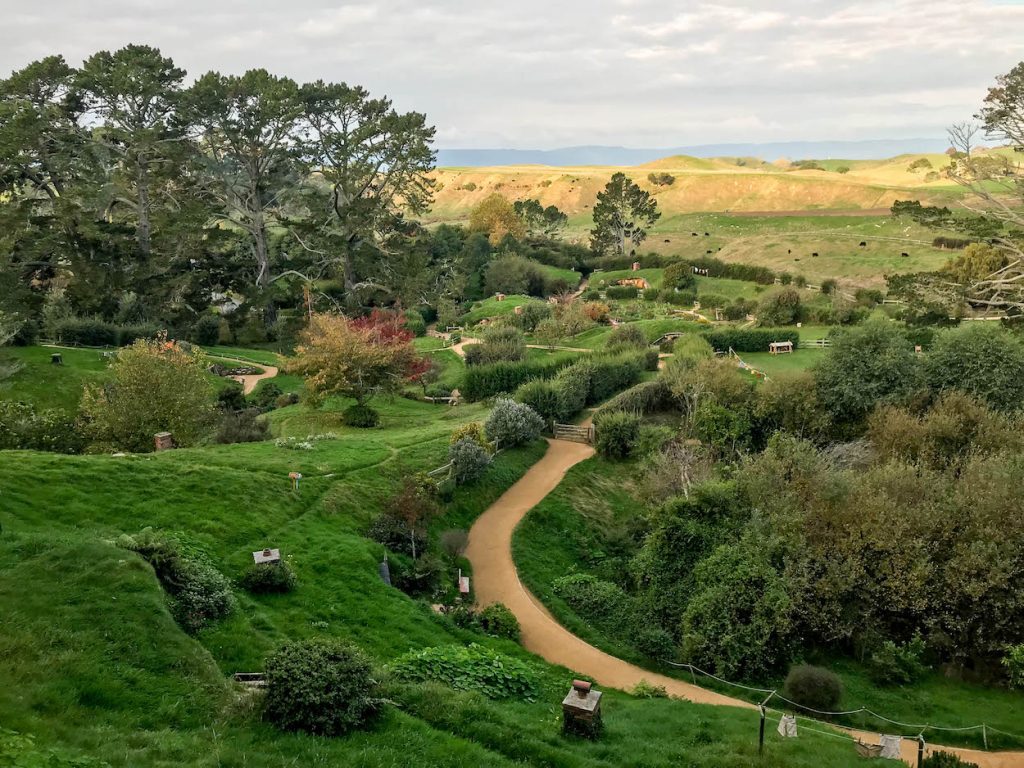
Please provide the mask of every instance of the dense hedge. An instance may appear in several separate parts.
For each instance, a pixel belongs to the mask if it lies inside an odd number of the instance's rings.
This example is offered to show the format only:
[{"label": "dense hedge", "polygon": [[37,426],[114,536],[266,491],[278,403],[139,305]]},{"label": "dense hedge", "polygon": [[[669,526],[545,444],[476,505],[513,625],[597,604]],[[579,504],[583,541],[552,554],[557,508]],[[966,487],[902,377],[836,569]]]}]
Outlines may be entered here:
[{"label": "dense hedge", "polygon": [[617,285],[607,287],[605,293],[607,298],[615,300],[625,300],[637,298],[639,292],[635,286]]},{"label": "dense hedge", "polygon": [[[750,281],[765,285],[773,284],[776,276],[774,272],[766,267],[739,263],[728,263],[711,256],[688,258],[684,261],[691,266],[703,270],[707,270],[707,276]],[[642,256],[609,256],[596,258],[588,261],[588,266],[593,269],[602,269],[608,271],[630,269],[633,262],[639,262],[643,268],[664,268],[680,261],[680,257],[649,253]]]},{"label": "dense hedge", "polygon": [[791,341],[796,349],[799,343],[799,332],[792,330],[753,329],[734,329],[713,331],[705,334],[705,338],[716,351],[726,351],[730,348],[737,352],[764,352],[769,351],[769,343]]},{"label": "dense hedge", "polygon": [[119,326],[100,319],[86,318],[68,318],[56,324],[53,329],[53,334],[56,340],[64,344],[96,347],[115,346],[126,346],[141,338],[152,338],[160,329],[155,325],[146,324]]},{"label": "dense hedge", "polygon": [[652,350],[639,353],[634,352],[610,356],[596,356],[578,361],[560,371],[552,380],[531,380],[517,389],[515,399],[530,406],[546,420],[568,421],[587,405],[602,401],[637,382],[652,353],[656,366],[657,352]]},{"label": "dense hedge", "polygon": [[625,411],[638,413],[643,415],[668,410],[673,406],[673,396],[669,388],[663,381],[657,379],[650,381],[642,382],[627,389],[612,398],[602,407],[600,411]]},{"label": "dense hedge", "polygon": [[469,401],[476,401],[502,393],[511,393],[524,383],[533,379],[547,379],[555,375],[558,371],[572,363],[572,359],[554,359],[556,360],[504,362],[468,367],[464,375],[460,394]]}]

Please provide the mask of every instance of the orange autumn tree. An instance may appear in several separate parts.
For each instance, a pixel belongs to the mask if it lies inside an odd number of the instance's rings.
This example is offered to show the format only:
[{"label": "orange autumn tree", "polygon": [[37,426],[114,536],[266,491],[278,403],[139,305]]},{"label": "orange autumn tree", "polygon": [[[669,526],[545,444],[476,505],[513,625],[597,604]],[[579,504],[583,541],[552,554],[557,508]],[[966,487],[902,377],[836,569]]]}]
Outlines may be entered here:
[{"label": "orange autumn tree", "polygon": [[377,414],[366,404],[376,395],[395,395],[405,383],[415,381],[429,369],[428,361],[417,354],[412,344],[413,334],[404,328],[401,313],[375,309],[370,315],[353,319],[338,314],[315,314],[302,334],[294,356],[286,367],[288,371],[304,376],[308,402],[318,406],[328,397],[334,395],[352,398],[357,403],[346,411],[345,421],[355,426],[374,426],[377,422]]}]

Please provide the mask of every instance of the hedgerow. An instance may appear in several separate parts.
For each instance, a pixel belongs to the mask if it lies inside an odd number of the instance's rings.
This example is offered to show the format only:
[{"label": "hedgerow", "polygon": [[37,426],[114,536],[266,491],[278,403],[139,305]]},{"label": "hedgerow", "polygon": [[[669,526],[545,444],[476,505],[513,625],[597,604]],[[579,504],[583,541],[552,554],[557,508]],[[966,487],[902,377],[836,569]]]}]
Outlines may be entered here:
[{"label": "hedgerow", "polygon": [[799,333],[794,330],[748,329],[733,329],[731,330],[715,330],[704,335],[707,340],[716,351],[727,351],[731,348],[737,352],[764,352],[769,351],[769,344],[773,342],[780,342],[791,341],[796,349],[799,343]]}]

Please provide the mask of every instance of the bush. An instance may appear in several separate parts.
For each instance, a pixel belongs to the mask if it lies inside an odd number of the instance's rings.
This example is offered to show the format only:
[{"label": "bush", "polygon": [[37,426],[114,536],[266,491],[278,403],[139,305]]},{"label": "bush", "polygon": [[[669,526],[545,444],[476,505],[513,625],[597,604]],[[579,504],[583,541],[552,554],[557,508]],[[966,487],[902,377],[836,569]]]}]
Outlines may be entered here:
[{"label": "bush", "polygon": [[705,338],[715,351],[726,351],[730,348],[737,352],[767,352],[771,342],[777,342],[791,341],[797,349],[799,342],[799,333],[795,331],[784,331],[768,329],[732,329],[713,331],[705,334]]},{"label": "bush", "polygon": [[566,421],[584,408],[590,396],[591,381],[593,373],[593,367],[590,360],[585,359],[575,363],[559,372],[554,381],[557,397],[557,410],[556,417],[562,421]]},{"label": "bush", "polygon": [[626,286],[616,285],[607,287],[605,292],[606,298],[614,300],[625,300],[636,299],[640,293],[635,286]]},{"label": "bush", "polygon": [[493,441],[501,448],[513,447],[537,439],[543,430],[544,424],[540,416],[528,406],[506,398],[500,398],[496,402],[485,424],[485,430],[489,440]]},{"label": "bush", "polygon": [[801,707],[822,712],[837,711],[842,698],[843,688],[840,678],[828,669],[810,665],[802,664],[791,668],[784,682],[783,691],[786,697]]},{"label": "bush", "polygon": [[0,400],[0,449],[15,449],[48,451],[67,454],[79,453],[84,449],[86,441],[78,431],[74,417],[57,410],[36,411],[32,405],[8,400]]},{"label": "bush", "polygon": [[240,411],[247,407],[242,385],[235,381],[229,381],[217,394],[217,403],[219,408],[226,411]]},{"label": "bush", "polygon": [[263,441],[270,439],[270,426],[265,420],[259,418],[260,414],[259,409],[245,409],[245,410],[225,412],[214,438],[218,444],[231,444]]},{"label": "bush", "polygon": [[1011,687],[1024,687],[1024,642],[1007,648],[1006,653],[1001,662],[1002,665],[1006,671]]},{"label": "bush", "polygon": [[292,591],[297,584],[297,576],[285,560],[274,563],[254,563],[245,573],[240,581],[241,586],[248,591],[255,594],[286,593]]},{"label": "bush", "polygon": [[597,301],[601,300],[601,295],[599,290],[593,289],[588,289],[582,293],[580,298],[584,301],[590,302]]},{"label": "bush", "polygon": [[278,398],[282,396],[283,392],[278,384],[268,379],[260,381],[250,397],[250,401],[259,408],[269,410],[275,407]]},{"label": "bush", "polygon": [[196,552],[184,552],[176,540],[155,533],[148,527],[135,536],[123,535],[118,541],[119,546],[137,553],[151,565],[161,585],[169,595],[172,615],[184,630],[194,634],[207,625],[228,615],[234,608],[236,603],[228,580],[202,555]]},{"label": "bush", "polygon": [[651,302],[658,302],[662,297],[662,292],[656,288],[649,288],[644,290],[642,298],[646,301]]},{"label": "bush", "polygon": [[645,350],[650,346],[643,332],[637,325],[619,325],[611,331],[606,342],[606,349],[618,351],[624,349],[641,350]]},{"label": "bush", "polygon": [[468,367],[463,377],[461,393],[468,401],[473,402],[504,393],[514,392],[519,386],[532,379],[544,379],[553,377],[558,371],[572,363],[571,359],[557,359],[536,361],[505,362]]},{"label": "bush", "polygon": [[468,544],[468,533],[463,529],[453,529],[442,532],[439,538],[439,543],[442,550],[448,557],[454,560],[462,556]]},{"label": "bush", "polygon": [[804,313],[800,295],[796,289],[790,288],[783,288],[762,299],[758,307],[757,313],[760,324],[764,326],[775,326],[792,325],[802,320]]},{"label": "bush", "polygon": [[338,736],[365,725],[377,712],[381,703],[373,695],[377,687],[368,659],[355,647],[335,640],[312,639],[289,642],[268,658],[265,668],[266,678],[265,714],[268,720],[283,730],[300,731],[326,736]]},{"label": "bush", "polygon": [[372,408],[365,405],[354,404],[346,408],[342,413],[342,422],[346,425],[358,428],[372,428],[379,425],[380,419],[378,412]]},{"label": "bush", "polygon": [[696,291],[692,289],[686,290],[674,291],[665,289],[662,294],[662,300],[667,303],[677,306],[690,306],[694,304],[697,299]]},{"label": "bush", "polygon": [[599,413],[595,419],[596,449],[599,454],[608,458],[621,459],[628,457],[632,452],[640,433],[641,420],[638,415],[624,411],[609,411]]},{"label": "bush", "polygon": [[63,344],[100,347],[105,346],[118,346],[118,330],[115,325],[99,319],[69,317],[60,321],[53,326],[53,334],[56,340]]},{"label": "bush", "polygon": [[202,314],[193,325],[189,337],[191,341],[202,346],[213,346],[218,344],[220,337],[220,327],[221,319],[219,315],[207,314]]},{"label": "bush", "polygon": [[631,616],[632,605],[629,596],[616,584],[601,580],[591,574],[573,573],[555,579],[552,584],[553,592],[563,600],[579,615],[594,623],[608,627],[618,626],[621,630],[624,621]]},{"label": "bush", "polygon": [[478,421],[473,421],[461,425],[454,430],[449,439],[449,445],[453,445],[458,442],[464,439],[469,439],[475,442],[483,448],[489,451],[493,448],[488,442],[485,435],[483,424]]},{"label": "bush", "polygon": [[657,379],[637,384],[625,390],[612,398],[602,406],[601,411],[624,411],[643,415],[668,410],[674,406],[674,398],[670,390],[663,380]]},{"label": "bush", "polygon": [[696,279],[691,264],[684,262],[674,262],[665,268],[663,275],[662,288],[668,290],[686,290],[692,288],[696,283]]},{"label": "bush", "polygon": [[[602,401],[636,383],[639,379],[648,361],[647,355],[626,354],[614,356],[593,356],[585,362],[590,367],[590,388],[587,398],[587,404],[594,404]],[[655,350],[650,350],[654,355],[656,361],[657,354]]]},{"label": "bush", "polygon": [[838,289],[838,282],[832,278],[827,278],[821,282],[820,289],[821,293],[828,295],[832,295],[836,293]]},{"label": "bush", "polygon": [[448,456],[452,464],[453,475],[457,484],[461,485],[469,483],[477,479],[484,474],[491,461],[490,454],[477,442],[470,438],[464,438],[450,445]]},{"label": "bush", "polygon": [[479,692],[490,699],[509,699],[534,701],[540,693],[538,677],[533,668],[525,662],[489,649],[474,643],[467,646],[446,645],[411,651],[398,658],[391,667],[396,679],[415,682],[436,681],[458,690]]},{"label": "bush", "polygon": [[297,404],[299,401],[299,397],[297,393],[293,393],[285,393],[281,395],[275,400],[275,408],[282,408]]},{"label": "bush", "polygon": [[366,534],[368,538],[381,544],[391,551],[411,555],[414,543],[417,553],[424,551],[429,541],[425,530],[417,529],[410,533],[409,527],[403,519],[396,515],[389,512],[382,512],[372,521]]},{"label": "bush", "polygon": [[648,181],[652,184],[659,186],[671,186],[675,180],[674,176],[665,172],[659,172],[657,173],[653,172],[647,175]]},{"label": "bush", "polygon": [[665,687],[652,684],[642,678],[633,688],[629,693],[635,697],[643,699],[664,698],[668,697],[667,691]]},{"label": "bush", "polygon": [[423,316],[419,311],[413,310],[408,310],[403,314],[404,322],[404,327],[416,337],[423,337],[426,333],[426,322]]},{"label": "bush", "polygon": [[871,677],[879,685],[907,684],[915,682],[922,678],[928,669],[922,660],[925,650],[925,643],[919,634],[903,645],[886,639],[870,656],[868,666]]},{"label": "bush", "polygon": [[494,603],[481,610],[477,616],[479,624],[483,632],[494,637],[508,639],[519,642],[521,632],[519,623],[515,615],[504,604]]},{"label": "bush", "polygon": [[522,333],[517,327],[500,327],[487,330],[481,344],[464,346],[465,358],[465,363],[470,366],[491,364],[501,362],[515,362],[520,361],[525,357],[526,348]]},{"label": "bush", "polygon": [[921,768],[979,768],[979,764],[967,761],[955,754],[943,751],[935,751],[925,757],[921,764]]},{"label": "bush", "polygon": [[558,384],[554,381],[538,379],[525,383],[516,390],[514,394],[515,400],[530,407],[546,422],[563,419]]},{"label": "bush", "polygon": [[636,628],[631,634],[633,646],[641,653],[651,659],[661,661],[674,659],[676,654],[676,645],[671,635],[662,628],[650,623],[646,623]]}]

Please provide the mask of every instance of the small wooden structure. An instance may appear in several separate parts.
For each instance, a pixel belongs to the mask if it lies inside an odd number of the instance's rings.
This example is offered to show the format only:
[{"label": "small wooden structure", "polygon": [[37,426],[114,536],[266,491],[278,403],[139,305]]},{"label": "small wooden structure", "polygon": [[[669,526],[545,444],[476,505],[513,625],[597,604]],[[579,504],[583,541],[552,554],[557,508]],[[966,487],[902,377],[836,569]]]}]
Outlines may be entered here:
[{"label": "small wooden structure", "polygon": [[159,432],[154,435],[154,447],[156,452],[159,452],[172,449],[174,448],[174,444],[173,437],[171,432]]},{"label": "small wooden structure", "polygon": [[576,679],[572,683],[572,687],[562,702],[563,718],[563,733],[570,734],[592,739],[598,738],[603,730],[602,718],[600,704],[602,693],[593,689],[590,682]]},{"label": "small wooden structure", "polygon": [[496,293],[496,300],[500,302],[505,300],[506,296],[505,294],[498,292],[500,293]]},{"label": "small wooden structure", "polygon": [[523,305],[519,305],[514,307],[514,314],[517,315],[522,315],[523,313]]},{"label": "small wooden structure", "polygon": [[62,353],[51,353],[51,364],[56,365],[63,365]]},{"label": "small wooden structure", "polygon": [[281,558],[279,549],[266,548],[260,551],[256,551],[252,552],[254,563],[258,565],[263,564],[275,564],[280,562]]},{"label": "small wooden structure", "polygon": [[256,689],[266,687],[265,673],[253,672],[237,672],[232,676],[235,682],[248,688],[252,688]]},{"label": "small wooden structure", "polygon": [[779,342],[771,342],[769,345],[769,351],[771,355],[784,354],[788,354],[794,352],[794,346],[792,341],[783,341]]}]

